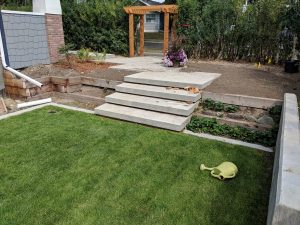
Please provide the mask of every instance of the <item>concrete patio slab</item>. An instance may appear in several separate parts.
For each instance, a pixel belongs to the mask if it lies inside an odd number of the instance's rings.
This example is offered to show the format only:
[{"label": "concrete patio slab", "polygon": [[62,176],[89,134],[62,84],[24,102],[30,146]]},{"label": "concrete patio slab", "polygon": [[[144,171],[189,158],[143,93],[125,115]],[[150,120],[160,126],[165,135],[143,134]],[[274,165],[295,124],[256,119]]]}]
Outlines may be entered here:
[{"label": "concrete patio slab", "polygon": [[158,72],[143,72],[131,75],[124,77],[125,82],[139,83],[144,84],[162,86],[169,87],[173,87],[184,88],[189,86],[198,88],[203,89],[213,82],[216,79],[222,75],[215,73],[197,72],[187,73],[183,72],[173,71],[169,71],[164,73]]}]

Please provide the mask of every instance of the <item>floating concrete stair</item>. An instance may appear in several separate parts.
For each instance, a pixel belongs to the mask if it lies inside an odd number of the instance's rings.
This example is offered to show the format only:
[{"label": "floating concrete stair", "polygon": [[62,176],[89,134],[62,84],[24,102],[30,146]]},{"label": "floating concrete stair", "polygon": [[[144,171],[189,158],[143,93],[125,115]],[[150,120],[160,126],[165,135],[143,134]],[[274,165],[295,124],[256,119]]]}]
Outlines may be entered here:
[{"label": "floating concrete stair", "polygon": [[201,92],[197,93],[189,92],[183,89],[188,86],[193,87],[197,87],[201,89],[205,87],[220,76],[220,74],[204,73],[187,73],[179,72],[175,70],[171,70],[171,72],[144,72],[131,75],[124,77],[125,82],[116,86],[117,92],[105,97],[106,103],[96,108],[95,113],[99,115],[133,122],[175,131],[179,131],[183,130],[189,121],[191,115],[198,105],[198,102],[201,97]]},{"label": "floating concrete stair", "polygon": [[123,83],[121,84],[116,86],[116,91],[119,92],[128,93],[137,95],[141,95],[154,97],[168,99],[176,100],[180,101],[184,101],[197,102],[201,97],[201,93],[191,93],[183,89],[170,88],[157,86],[139,84],[131,83]]},{"label": "floating concrete stair", "polygon": [[164,99],[145,96],[136,95],[123,93],[119,93],[117,92],[105,97],[106,102],[109,103],[121,105],[138,108],[161,112],[178,115],[187,116],[191,115],[195,109],[198,105],[198,103],[190,103],[179,101]]},{"label": "floating concrete stair", "polygon": [[179,131],[183,130],[189,121],[190,117],[186,117],[157,112],[141,109],[118,105],[106,103],[94,109],[96,114],[109,117],[123,120],[138,123],[147,125],[161,128],[175,131]]},{"label": "floating concrete stair", "polygon": [[184,88],[189,86],[194,87],[201,89],[205,88],[221,75],[216,73],[209,73],[201,72],[187,73],[175,71],[171,72],[166,72],[162,73],[154,72],[143,72],[131,75],[124,77],[124,82],[138,83],[152,85],[168,87],[173,87]]}]

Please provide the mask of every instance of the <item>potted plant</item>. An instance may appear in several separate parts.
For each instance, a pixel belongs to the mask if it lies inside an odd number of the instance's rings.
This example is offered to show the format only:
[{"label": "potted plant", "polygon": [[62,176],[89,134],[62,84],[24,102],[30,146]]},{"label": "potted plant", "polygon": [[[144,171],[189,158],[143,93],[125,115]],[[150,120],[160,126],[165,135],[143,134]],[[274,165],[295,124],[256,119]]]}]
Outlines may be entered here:
[{"label": "potted plant", "polygon": [[180,38],[176,38],[173,43],[171,48],[164,57],[163,60],[164,65],[168,67],[175,67],[173,66],[179,67],[183,67],[187,64],[188,60],[187,56],[185,52],[182,47],[182,39]]}]

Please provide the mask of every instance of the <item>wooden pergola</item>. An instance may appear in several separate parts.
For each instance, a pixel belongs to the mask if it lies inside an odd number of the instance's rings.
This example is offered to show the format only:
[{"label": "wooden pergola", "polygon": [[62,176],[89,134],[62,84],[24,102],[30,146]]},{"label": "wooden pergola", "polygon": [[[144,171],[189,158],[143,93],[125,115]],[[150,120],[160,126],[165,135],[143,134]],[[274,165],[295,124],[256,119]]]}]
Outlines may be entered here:
[{"label": "wooden pergola", "polygon": [[172,28],[173,26],[172,33],[172,38],[175,38],[176,32],[176,28],[175,24],[177,19],[178,9],[177,5],[155,5],[153,6],[136,6],[124,7],[125,12],[130,15],[129,16],[129,57],[134,57],[134,15],[138,15],[140,18],[139,17],[140,25],[140,46],[139,50],[140,56],[144,56],[144,17],[147,12],[156,11],[165,13],[164,14],[164,36],[163,55],[165,55],[168,49],[169,37],[169,26],[170,14],[174,14],[175,15],[173,21]]}]

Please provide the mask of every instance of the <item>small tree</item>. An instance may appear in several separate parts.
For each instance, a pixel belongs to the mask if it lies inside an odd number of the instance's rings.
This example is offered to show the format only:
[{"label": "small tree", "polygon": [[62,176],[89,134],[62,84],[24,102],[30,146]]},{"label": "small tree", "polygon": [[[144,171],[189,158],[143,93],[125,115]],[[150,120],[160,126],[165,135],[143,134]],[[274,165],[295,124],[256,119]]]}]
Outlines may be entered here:
[{"label": "small tree", "polygon": [[68,44],[61,46],[59,49],[59,53],[65,56],[66,59],[70,67],[71,69],[72,67],[72,65],[70,57],[71,53],[70,52],[73,48],[74,47],[73,44]]}]

